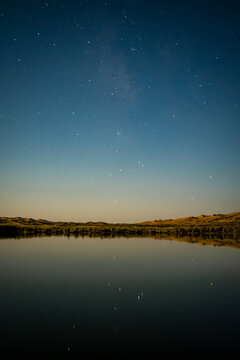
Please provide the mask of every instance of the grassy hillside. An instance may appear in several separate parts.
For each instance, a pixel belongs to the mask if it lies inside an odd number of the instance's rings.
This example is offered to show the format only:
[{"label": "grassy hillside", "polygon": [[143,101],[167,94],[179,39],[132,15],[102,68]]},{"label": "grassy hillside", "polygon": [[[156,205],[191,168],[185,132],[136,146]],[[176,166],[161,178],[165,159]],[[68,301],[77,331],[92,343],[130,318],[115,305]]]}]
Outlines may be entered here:
[{"label": "grassy hillside", "polygon": [[173,219],[163,220],[162,220],[147,221],[140,223],[144,225],[175,226],[219,226],[226,226],[224,225],[231,226],[240,226],[240,212],[235,212],[237,213],[224,214],[202,215],[195,217],[189,217]]}]

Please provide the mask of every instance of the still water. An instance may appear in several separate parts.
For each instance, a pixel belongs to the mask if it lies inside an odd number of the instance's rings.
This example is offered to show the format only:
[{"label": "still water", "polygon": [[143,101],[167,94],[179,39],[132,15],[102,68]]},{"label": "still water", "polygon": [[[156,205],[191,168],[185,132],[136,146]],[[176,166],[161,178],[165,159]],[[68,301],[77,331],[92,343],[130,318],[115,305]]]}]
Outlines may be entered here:
[{"label": "still water", "polygon": [[240,250],[228,247],[203,246],[170,240],[157,240],[149,238],[111,238],[105,239],[93,238],[40,237],[42,238],[0,239],[0,356],[18,354],[47,355],[55,354],[68,358],[74,355],[83,359],[103,356],[113,358],[168,358],[184,354],[192,355],[211,354],[226,358],[240,354]]}]

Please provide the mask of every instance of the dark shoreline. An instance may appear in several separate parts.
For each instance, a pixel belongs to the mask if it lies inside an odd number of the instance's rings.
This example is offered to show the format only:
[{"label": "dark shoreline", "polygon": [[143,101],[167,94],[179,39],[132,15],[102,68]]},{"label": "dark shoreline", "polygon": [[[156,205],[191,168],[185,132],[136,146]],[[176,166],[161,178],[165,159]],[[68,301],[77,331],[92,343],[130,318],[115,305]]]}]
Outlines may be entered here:
[{"label": "dark shoreline", "polygon": [[104,235],[153,235],[162,234],[178,236],[193,235],[199,236],[217,235],[224,238],[224,237],[228,236],[240,239],[240,227],[232,226],[204,226],[206,225],[198,226],[176,226],[166,225],[162,226],[158,225],[123,224],[90,224],[73,225],[69,224],[43,225],[17,224],[19,225],[7,224],[0,224],[0,235],[32,234],[60,234],[65,235],[72,234],[85,235],[83,234]]},{"label": "dark shoreline", "polygon": [[239,247],[240,241],[240,212],[225,214],[201,215],[197,217],[192,216],[185,218],[149,221],[140,223],[117,223],[95,222],[74,222],[52,221],[42,219],[38,219],[17,217],[0,217],[0,237],[11,237],[15,238],[26,237],[60,235],[58,236],[93,237],[150,237],[158,239],[170,237],[178,239],[189,238],[191,242],[199,242],[199,239],[207,240],[218,239],[217,245],[227,242],[224,240],[228,239],[227,243],[234,241],[234,245]]},{"label": "dark shoreline", "polygon": [[0,238],[16,238],[42,236],[51,236],[58,235],[62,236],[89,237],[100,237],[104,238],[113,237],[149,237],[157,239],[169,238],[193,243],[210,244],[219,246],[224,245],[240,247],[240,227],[222,226],[169,226],[147,225],[105,224],[91,224],[73,225],[64,223],[66,224],[50,225],[16,225],[0,224]]}]

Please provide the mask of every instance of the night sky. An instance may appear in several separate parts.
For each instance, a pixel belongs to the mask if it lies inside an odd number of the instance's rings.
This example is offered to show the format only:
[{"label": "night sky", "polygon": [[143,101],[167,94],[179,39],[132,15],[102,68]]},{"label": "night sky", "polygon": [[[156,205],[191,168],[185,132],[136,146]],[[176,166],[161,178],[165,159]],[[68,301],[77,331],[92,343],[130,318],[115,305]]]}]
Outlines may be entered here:
[{"label": "night sky", "polygon": [[219,1],[83,0],[24,0],[0,0],[0,36],[1,44],[0,61],[1,81],[0,110],[0,216],[20,216],[54,220],[128,222],[240,211],[240,5],[238,1]]}]

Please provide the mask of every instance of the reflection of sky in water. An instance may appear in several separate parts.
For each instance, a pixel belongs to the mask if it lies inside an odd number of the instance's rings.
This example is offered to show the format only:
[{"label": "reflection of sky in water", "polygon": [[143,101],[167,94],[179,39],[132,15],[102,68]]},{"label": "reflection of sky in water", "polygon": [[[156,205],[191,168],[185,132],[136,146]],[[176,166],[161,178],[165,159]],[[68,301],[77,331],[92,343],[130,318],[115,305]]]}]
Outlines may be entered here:
[{"label": "reflection of sky in water", "polygon": [[[160,347],[162,352],[177,353],[181,350],[216,351],[221,352],[229,348],[233,350],[237,343],[238,325],[240,318],[239,304],[240,296],[240,250],[224,247],[201,246],[165,240],[116,238],[112,239],[64,238],[51,237],[15,240],[1,240],[0,245],[0,287],[1,293],[0,304],[2,312],[0,328],[2,348],[23,349],[30,351],[53,351],[78,353],[93,351],[115,354],[131,353],[137,355]],[[204,339],[200,340],[204,333]]]}]

